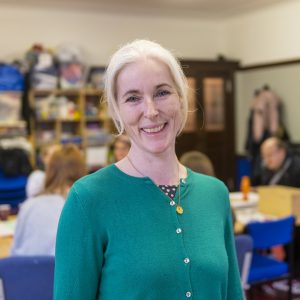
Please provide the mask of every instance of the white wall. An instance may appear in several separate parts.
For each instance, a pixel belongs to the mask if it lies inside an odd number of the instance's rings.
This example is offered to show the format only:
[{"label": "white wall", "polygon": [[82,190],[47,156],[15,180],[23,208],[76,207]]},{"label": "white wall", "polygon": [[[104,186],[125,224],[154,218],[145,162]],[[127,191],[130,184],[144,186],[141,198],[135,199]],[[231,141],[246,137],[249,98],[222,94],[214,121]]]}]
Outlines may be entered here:
[{"label": "white wall", "polygon": [[258,11],[228,19],[225,24],[227,35],[227,49],[226,51],[229,56],[239,58],[243,65],[262,63],[291,59],[300,57],[300,40],[299,36],[300,20],[300,1],[287,1],[282,4],[276,4]]},{"label": "white wall", "polygon": [[204,59],[215,58],[217,54],[222,53],[229,57],[240,60],[244,65],[296,58],[300,57],[300,41],[298,31],[300,27],[300,1],[287,0],[282,4],[275,4],[250,13],[218,21],[214,20],[204,20],[193,18],[164,17],[140,15],[112,14],[83,10],[81,11],[63,8],[49,8],[45,9],[33,7],[7,5],[1,4],[0,15],[0,34],[1,38],[0,60],[21,54],[35,42],[42,43],[49,47],[55,47],[64,41],[73,41],[83,46],[87,53],[88,60],[92,63],[107,63],[109,55],[114,51],[116,47],[125,42],[137,38],[148,38],[156,40],[169,48],[176,49],[179,56],[186,58],[195,58]]},{"label": "white wall", "polygon": [[[258,11],[238,16],[227,20],[225,24],[227,35],[227,40],[226,52],[228,56],[238,58],[244,66],[255,64],[262,64],[285,60],[300,59],[300,40],[299,36],[300,20],[300,1],[287,1],[282,4],[276,4]],[[244,154],[244,147],[246,136],[247,118],[248,120],[250,101],[255,89],[260,87],[265,83],[269,83],[280,96],[284,103],[286,125],[293,141],[300,143],[300,134],[298,122],[300,93],[300,87],[299,83],[300,73],[300,68],[298,64],[297,66],[291,66],[261,69],[250,71],[237,73],[236,78],[236,109],[235,113],[236,135],[236,152],[240,154]]]},{"label": "white wall", "polygon": [[187,58],[205,58],[212,59],[216,57],[218,53],[224,52],[226,35],[222,23],[214,21],[204,21],[192,19],[168,18],[149,16],[142,16],[111,14],[106,14],[98,12],[55,9],[44,9],[7,6],[1,5],[0,16],[0,33],[1,39],[0,60],[21,56],[33,43],[41,43],[48,47],[56,48],[59,44],[68,41],[75,42],[83,47],[87,55],[88,63],[96,65],[107,64],[109,56],[115,51],[117,47],[124,43],[137,38],[147,38],[158,41],[168,48],[176,50],[176,56]]}]

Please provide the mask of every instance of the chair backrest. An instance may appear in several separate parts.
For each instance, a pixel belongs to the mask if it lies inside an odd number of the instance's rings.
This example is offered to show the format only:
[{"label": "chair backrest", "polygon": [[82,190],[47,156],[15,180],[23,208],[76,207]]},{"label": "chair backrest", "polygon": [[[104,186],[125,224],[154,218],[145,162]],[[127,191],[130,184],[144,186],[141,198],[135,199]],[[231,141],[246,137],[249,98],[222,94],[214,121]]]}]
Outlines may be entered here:
[{"label": "chair backrest", "polygon": [[[27,182],[27,176],[22,175],[18,176],[5,176],[0,165],[0,204],[8,204],[12,206],[13,208],[17,208],[20,203],[23,202],[26,198],[26,190],[25,190]],[[0,158],[1,160],[1,156],[0,154]],[[1,153],[1,148],[0,151]]]},{"label": "chair backrest", "polygon": [[5,300],[53,300],[54,268],[54,257],[50,256],[12,256],[4,259],[0,259],[0,278],[2,282],[3,290],[2,292],[5,296]]},{"label": "chair backrest", "polygon": [[285,218],[270,221],[249,223],[246,229],[248,234],[252,237],[253,241],[253,249],[266,249],[276,245],[282,245],[290,243],[293,239],[293,233],[295,220],[295,216],[290,216]]},{"label": "chair backrest", "polygon": [[236,253],[237,253],[238,264],[241,277],[242,285],[245,286],[247,282],[250,268],[252,255],[253,247],[253,242],[251,236],[244,234],[243,235],[239,235],[235,236]]}]

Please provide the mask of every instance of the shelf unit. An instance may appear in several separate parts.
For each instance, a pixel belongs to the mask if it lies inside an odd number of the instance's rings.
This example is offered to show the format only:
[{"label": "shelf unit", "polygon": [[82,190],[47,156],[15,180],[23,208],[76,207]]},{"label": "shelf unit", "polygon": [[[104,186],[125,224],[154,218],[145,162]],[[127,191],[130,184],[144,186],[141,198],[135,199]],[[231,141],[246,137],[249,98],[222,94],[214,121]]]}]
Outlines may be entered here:
[{"label": "shelf unit", "polygon": [[22,120],[17,120],[13,121],[0,121],[0,138],[12,138],[17,136],[27,137],[26,122]]},{"label": "shelf unit", "polygon": [[112,126],[112,122],[107,113],[106,106],[100,101],[103,94],[102,90],[84,88],[80,89],[75,89],[35,90],[31,90],[29,94],[30,104],[33,113],[30,121],[32,130],[31,140],[34,148],[38,153],[40,148],[51,143],[66,143],[70,142],[76,144],[85,151],[89,147],[103,145],[107,144],[110,134]]}]

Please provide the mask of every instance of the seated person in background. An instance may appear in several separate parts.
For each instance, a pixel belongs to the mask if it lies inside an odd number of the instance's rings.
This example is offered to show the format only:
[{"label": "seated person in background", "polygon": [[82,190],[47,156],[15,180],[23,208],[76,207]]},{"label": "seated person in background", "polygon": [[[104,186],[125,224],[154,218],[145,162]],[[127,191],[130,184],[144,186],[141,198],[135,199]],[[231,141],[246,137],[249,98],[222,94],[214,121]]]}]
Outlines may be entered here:
[{"label": "seated person in background", "polygon": [[45,190],[38,196],[28,199],[22,204],[18,215],[16,228],[12,247],[11,251],[11,255],[55,255],[55,244],[58,221],[68,193],[70,188],[75,181],[86,174],[86,169],[84,157],[80,150],[74,145],[68,144],[63,146],[52,154],[48,164],[46,165],[45,184]]},{"label": "seated person in background", "polygon": [[124,158],[128,153],[130,149],[131,145],[131,143],[127,135],[126,134],[122,134],[122,135],[117,136],[114,141],[112,147],[112,154],[113,152],[112,162],[109,163],[112,163],[117,162]]},{"label": "seated person in background", "polygon": [[212,163],[208,156],[203,153],[199,151],[190,151],[183,154],[180,159],[180,162],[187,167],[196,172],[204,174],[211,176],[215,176],[214,168]]},{"label": "seated person in background", "polygon": [[274,136],[265,140],[262,144],[260,150],[261,150],[262,164],[260,171],[253,179],[252,182],[254,186],[261,185],[281,185],[295,187],[300,187],[300,157],[293,155],[289,153],[287,147],[284,142]]},{"label": "seated person in background", "polygon": [[[281,140],[275,137],[272,137],[265,140],[262,144],[260,148],[262,161],[262,165],[259,173],[253,178],[252,182],[254,186],[259,185],[280,185],[287,186],[296,187],[300,188],[300,157],[293,155],[289,152],[285,143]],[[272,248],[272,253],[277,259],[284,260],[286,256],[286,253],[283,247],[281,245]]]},{"label": "seated person in background", "polygon": [[[215,177],[215,173],[213,165],[211,161],[207,155],[199,151],[188,151],[181,156],[180,161],[181,163],[192,170],[196,172]],[[233,210],[231,210],[232,214],[233,225],[235,225],[236,221],[236,216]]]},{"label": "seated person in background", "polygon": [[[26,197],[29,198],[36,196],[41,193],[44,189],[45,185],[45,173],[44,171],[40,169],[36,169],[29,175],[26,186]],[[49,162],[50,158],[54,151],[59,149],[61,145],[55,144],[51,144],[53,145],[48,145],[41,149],[41,158],[43,166],[45,169]]]}]

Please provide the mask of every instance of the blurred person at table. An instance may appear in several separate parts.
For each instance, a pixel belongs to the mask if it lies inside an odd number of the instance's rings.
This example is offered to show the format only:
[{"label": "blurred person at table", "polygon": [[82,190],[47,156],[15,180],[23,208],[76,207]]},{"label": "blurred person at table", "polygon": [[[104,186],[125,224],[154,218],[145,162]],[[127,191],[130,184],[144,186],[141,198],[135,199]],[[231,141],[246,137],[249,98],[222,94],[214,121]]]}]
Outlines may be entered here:
[{"label": "blurred person at table", "polygon": [[180,162],[187,167],[191,169],[196,172],[211,176],[215,176],[215,173],[213,165],[211,161],[207,155],[199,151],[189,151],[185,153],[180,157]]},{"label": "blurred person at table", "polygon": [[285,143],[281,140],[275,137],[272,137],[265,140],[262,144],[260,149],[261,153],[262,161],[261,167],[259,171],[253,179],[252,182],[254,186],[263,185],[279,185],[295,187],[300,187],[300,157],[289,153],[288,149]]},{"label": "blurred person at table", "polygon": [[129,137],[126,135],[127,134],[117,135],[114,141],[112,146],[112,150],[113,158],[112,157],[113,162],[117,162],[123,159],[128,153],[130,149],[131,145],[131,143]]},{"label": "blurred person at table", "polygon": [[238,300],[243,299],[235,249],[228,192],[224,184],[215,178],[194,172],[179,163],[175,150],[175,139],[184,127],[187,115],[187,82],[179,63],[169,51],[156,43],[144,40],[137,40],[122,47],[113,55],[106,71],[105,91],[110,112],[120,133],[126,132],[131,141],[131,147],[127,156],[121,160],[77,181],[72,188],[60,219],[56,247],[54,300],[128,299],[132,300],[151,299],[191,299]]},{"label": "blurred person at table", "polygon": [[26,186],[26,197],[29,198],[39,195],[44,189],[45,187],[45,172],[44,170],[49,162],[50,159],[52,154],[61,147],[59,144],[51,144],[49,145],[45,145],[41,150],[41,160],[42,164],[41,168],[38,169],[38,168],[31,172],[28,178]]},{"label": "blurred person at table", "polygon": [[[261,167],[259,171],[254,178],[252,182],[254,186],[265,185],[279,185],[295,187],[300,188],[300,157],[289,152],[287,145],[283,141],[276,137],[272,137],[265,140],[262,144],[260,148],[261,155],[262,161]],[[283,246],[277,246],[272,248],[272,254],[278,258],[276,259],[284,260],[286,257],[286,252]]]},{"label": "blurred person at table", "polygon": [[55,244],[58,221],[68,193],[70,188],[75,181],[86,174],[86,170],[85,161],[83,155],[76,145],[66,144],[53,152],[49,161],[46,166],[45,179],[45,187],[42,193],[38,196],[27,199],[21,206],[17,219],[17,223],[11,251],[11,255],[55,255]]}]

